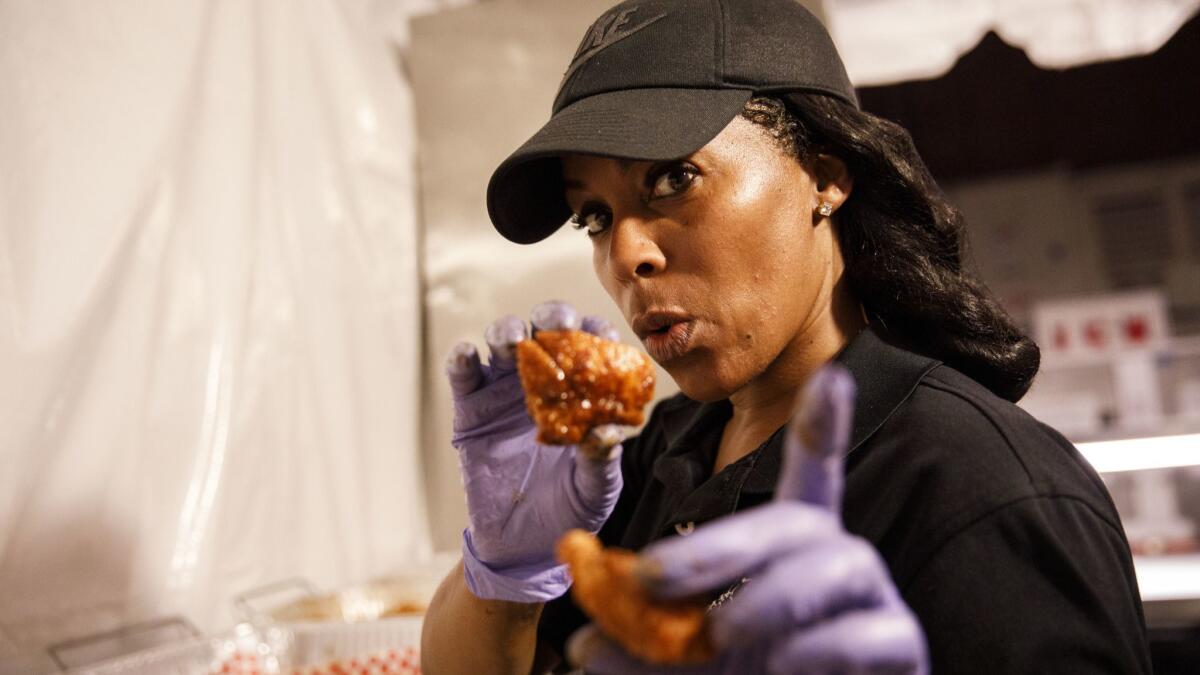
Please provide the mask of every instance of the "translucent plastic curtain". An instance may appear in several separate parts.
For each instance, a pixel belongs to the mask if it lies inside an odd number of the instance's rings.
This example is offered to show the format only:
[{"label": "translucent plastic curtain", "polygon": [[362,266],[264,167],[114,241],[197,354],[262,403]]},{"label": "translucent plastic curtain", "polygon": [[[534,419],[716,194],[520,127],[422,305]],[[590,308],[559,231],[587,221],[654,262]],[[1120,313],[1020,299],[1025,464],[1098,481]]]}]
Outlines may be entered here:
[{"label": "translucent plastic curtain", "polygon": [[1150,53],[1160,48],[1200,7],[1200,0],[823,0],[825,16],[854,83],[860,86],[938,77],[951,68],[961,54],[973,48],[988,30],[995,30],[1006,42],[1023,49],[1033,62],[1044,68],[1062,68]]},{"label": "translucent plastic curtain", "polygon": [[179,612],[208,629],[230,622],[230,595],[257,584],[300,574],[325,587],[363,580],[427,555],[429,543],[418,461],[419,322],[411,102],[390,50],[376,32],[362,3],[327,0],[110,1],[0,1],[0,658],[55,640],[149,616]]}]

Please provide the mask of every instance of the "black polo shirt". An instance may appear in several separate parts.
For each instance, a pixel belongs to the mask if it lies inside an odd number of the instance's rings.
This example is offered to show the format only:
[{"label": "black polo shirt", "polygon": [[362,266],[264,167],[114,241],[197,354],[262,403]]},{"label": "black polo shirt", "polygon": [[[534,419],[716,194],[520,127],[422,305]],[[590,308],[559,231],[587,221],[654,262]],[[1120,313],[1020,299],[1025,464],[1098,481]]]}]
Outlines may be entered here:
[{"label": "black polo shirt", "polygon": [[[897,587],[922,624],[928,638],[934,673],[1149,673],[1150,667],[1141,603],[1127,542],[1117,514],[1101,480],[1064,437],[971,379],[937,361],[891,345],[870,328],[859,335],[836,359],[854,375],[859,392],[846,470],[843,518],[848,530],[872,542],[887,563]],[[771,499],[781,463],[782,429],[753,452],[711,476],[721,432],[732,411],[729,401],[701,404],[679,395],[659,403],[639,436],[626,442],[622,463],[625,484],[616,509],[599,534],[604,543],[637,550],[658,539],[688,533],[692,527]],[[538,636],[561,654],[566,638],[586,621],[568,595],[546,604]]]}]

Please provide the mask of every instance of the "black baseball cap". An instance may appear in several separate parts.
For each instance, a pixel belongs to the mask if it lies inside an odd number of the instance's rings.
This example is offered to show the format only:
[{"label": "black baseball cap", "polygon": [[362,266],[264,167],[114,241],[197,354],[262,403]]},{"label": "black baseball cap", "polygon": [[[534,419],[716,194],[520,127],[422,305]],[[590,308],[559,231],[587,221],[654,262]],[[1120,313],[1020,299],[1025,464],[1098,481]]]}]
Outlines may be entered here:
[{"label": "black baseball cap", "polygon": [[857,107],[857,98],[829,34],[819,20],[795,0],[628,0],[607,11],[590,26],[561,81],[549,121],[495,170],[487,188],[487,206],[492,223],[506,239],[527,245],[548,237],[572,215],[564,197],[559,156],[576,153],[637,160],[662,161],[686,157],[710,142],[737,115],[752,96],[801,91],[825,93]]}]

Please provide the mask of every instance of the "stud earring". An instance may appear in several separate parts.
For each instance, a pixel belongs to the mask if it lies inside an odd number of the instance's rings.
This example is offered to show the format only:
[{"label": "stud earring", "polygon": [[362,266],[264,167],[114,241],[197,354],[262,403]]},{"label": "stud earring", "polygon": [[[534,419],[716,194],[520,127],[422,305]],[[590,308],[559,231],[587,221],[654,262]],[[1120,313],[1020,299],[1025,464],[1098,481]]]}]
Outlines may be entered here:
[{"label": "stud earring", "polygon": [[818,206],[817,212],[822,216],[829,217],[833,212],[833,205],[827,202],[823,202]]}]

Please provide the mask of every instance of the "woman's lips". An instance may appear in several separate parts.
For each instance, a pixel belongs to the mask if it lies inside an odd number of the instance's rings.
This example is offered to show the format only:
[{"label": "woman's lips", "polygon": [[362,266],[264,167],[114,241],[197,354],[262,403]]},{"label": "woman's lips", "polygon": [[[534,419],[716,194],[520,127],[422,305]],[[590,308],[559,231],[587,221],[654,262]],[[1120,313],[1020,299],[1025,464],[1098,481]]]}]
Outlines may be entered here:
[{"label": "woman's lips", "polygon": [[692,346],[694,327],[694,322],[689,320],[673,323],[665,330],[661,330],[649,333],[642,340],[643,344],[652,358],[660,364],[678,358],[688,352]]}]

